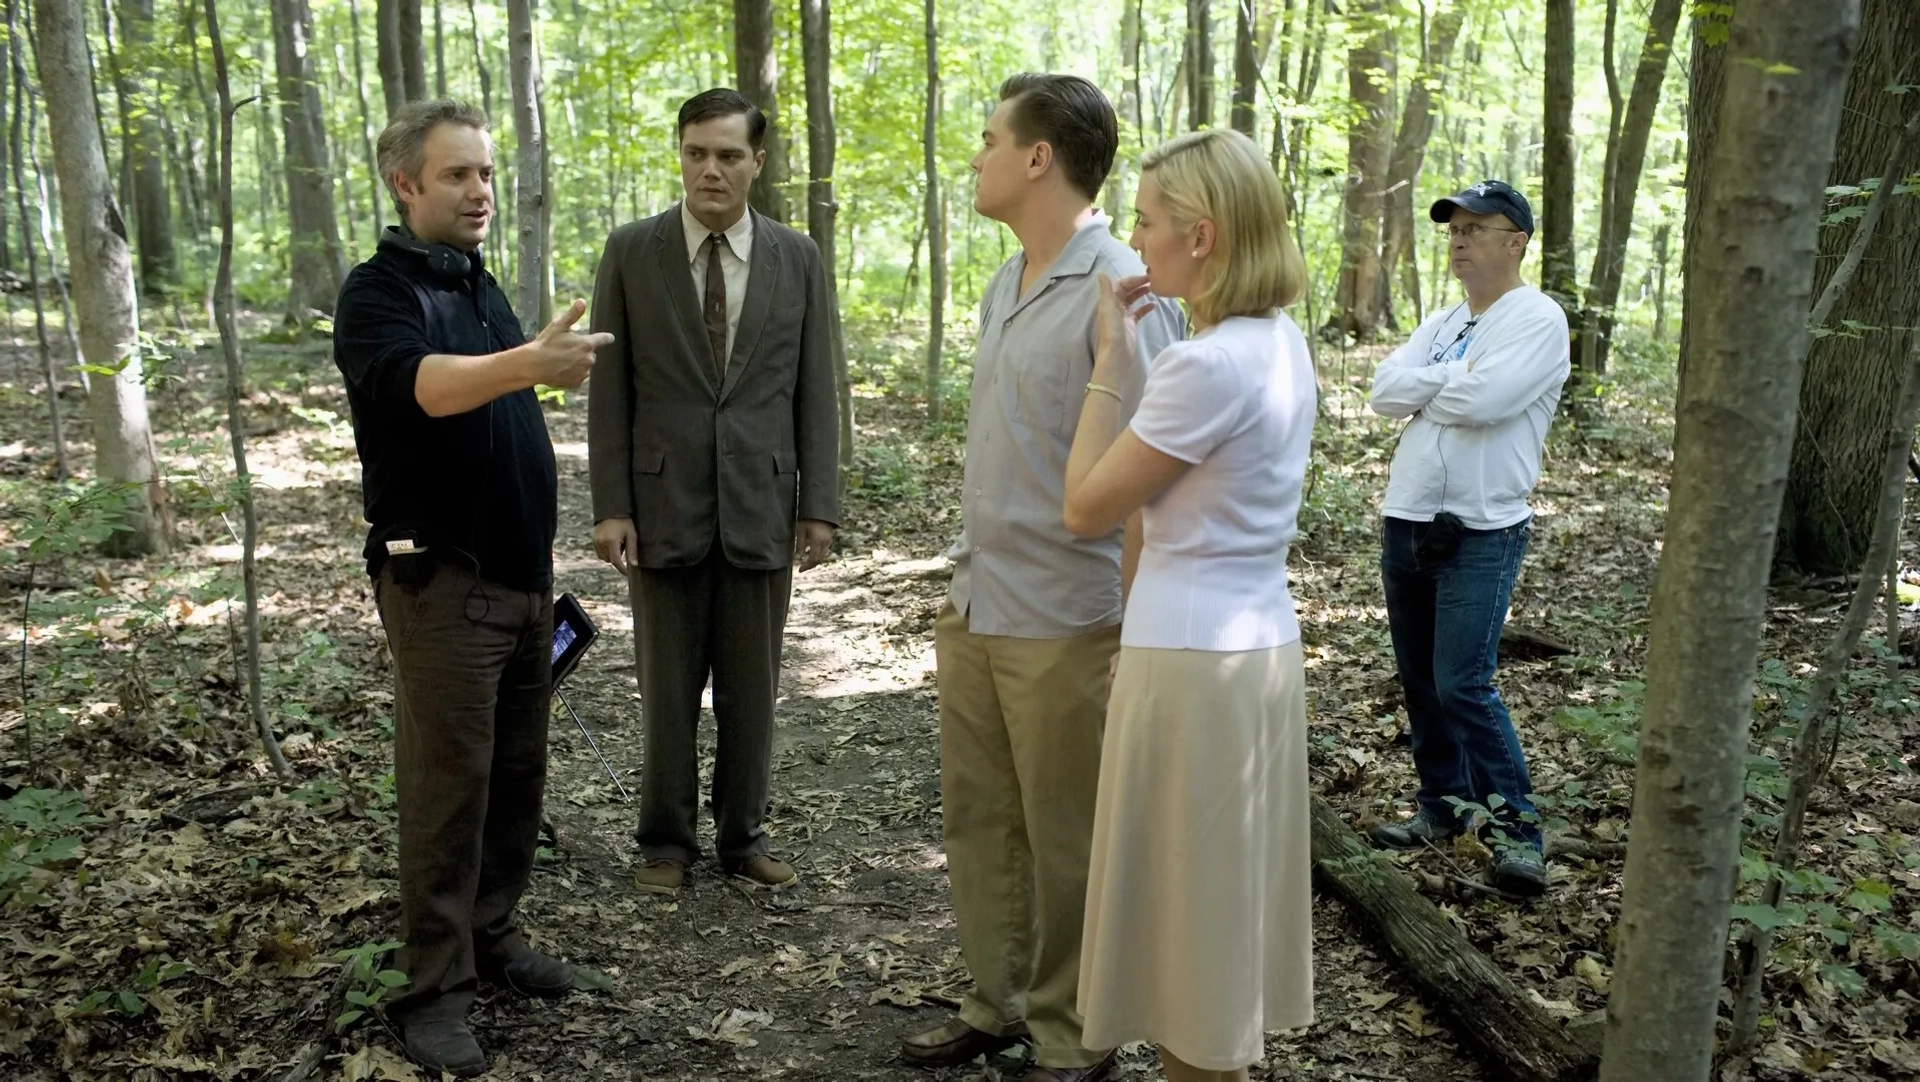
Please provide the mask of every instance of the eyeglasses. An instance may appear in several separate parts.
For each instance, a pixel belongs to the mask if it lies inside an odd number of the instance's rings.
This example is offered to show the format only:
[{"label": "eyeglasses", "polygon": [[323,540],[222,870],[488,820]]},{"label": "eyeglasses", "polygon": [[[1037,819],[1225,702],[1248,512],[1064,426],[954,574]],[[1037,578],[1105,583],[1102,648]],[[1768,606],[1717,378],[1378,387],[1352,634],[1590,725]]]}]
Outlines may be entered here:
[{"label": "eyeglasses", "polygon": [[1435,230],[1443,236],[1464,238],[1470,241],[1477,240],[1483,233],[1496,232],[1519,233],[1524,231],[1518,229],[1490,226],[1477,223],[1471,223],[1463,225],[1439,224]]}]

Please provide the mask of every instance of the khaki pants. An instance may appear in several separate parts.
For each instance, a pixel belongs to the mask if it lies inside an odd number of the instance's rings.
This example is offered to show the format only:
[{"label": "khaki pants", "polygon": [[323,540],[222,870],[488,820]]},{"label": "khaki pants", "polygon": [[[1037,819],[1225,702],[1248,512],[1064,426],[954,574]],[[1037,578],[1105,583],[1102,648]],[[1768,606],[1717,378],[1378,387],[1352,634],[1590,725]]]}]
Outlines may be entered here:
[{"label": "khaki pants", "polygon": [[1078,971],[1109,663],[1119,644],[1118,626],[1067,639],[1042,640],[973,634],[950,603],[935,625],[942,764],[943,821],[952,898],[963,955],[975,985],[961,1006],[960,1019],[984,1033],[1028,1033],[1040,1066],[1087,1067],[1101,1057],[1082,1045],[1082,1019],[1076,1008]]}]

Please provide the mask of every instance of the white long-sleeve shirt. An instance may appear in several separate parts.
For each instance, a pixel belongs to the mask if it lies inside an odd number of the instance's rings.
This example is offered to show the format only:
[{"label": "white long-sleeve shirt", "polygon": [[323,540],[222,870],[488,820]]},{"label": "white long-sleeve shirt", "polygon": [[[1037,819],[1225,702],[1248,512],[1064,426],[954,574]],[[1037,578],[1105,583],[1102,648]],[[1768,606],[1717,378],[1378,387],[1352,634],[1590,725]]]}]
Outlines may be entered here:
[{"label": "white long-sleeve shirt", "polygon": [[1541,453],[1570,366],[1568,326],[1562,307],[1535,287],[1521,286],[1503,295],[1476,318],[1464,302],[1430,316],[1374,373],[1370,404],[1377,413],[1394,418],[1412,417],[1396,447],[1382,513],[1386,516],[1425,523],[1442,511],[1454,513],[1470,529],[1501,529],[1525,520],[1532,512],[1527,500],[1539,477]]}]

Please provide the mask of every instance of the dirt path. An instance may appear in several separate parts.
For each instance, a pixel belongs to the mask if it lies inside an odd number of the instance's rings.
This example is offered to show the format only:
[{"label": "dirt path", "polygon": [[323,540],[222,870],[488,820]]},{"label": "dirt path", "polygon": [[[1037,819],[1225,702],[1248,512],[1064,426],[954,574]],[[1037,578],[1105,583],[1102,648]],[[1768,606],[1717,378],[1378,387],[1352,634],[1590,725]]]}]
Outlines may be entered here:
[{"label": "dirt path", "polygon": [[[727,882],[709,860],[677,901],[639,895],[632,887],[634,806],[624,803],[570,718],[556,715],[548,799],[565,852],[541,868],[525,906],[538,941],[610,973],[613,992],[544,1006],[489,1001],[478,1013],[483,1042],[498,1051],[495,1078],[792,1079],[928,1079],[894,1058],[898,1035],[940,1022],[967,986],[947,899],[939,814],[938,751],[930,630],[947,578],[938,534],[873,542],[873,528],[849,528],[834,561],[797,582],[779,707],[771,830],[778,850],[793,854],[804,879],[799,889],[754,896]],[[1320,1023],[1305,1032],[1272,1037],[1266,1078],[1475,1080],[1481,1076],[1436,1029],[1389,968],[1363,947],[1337,907],[1322,903],[1317,914]],[[561,589],[573,590],[605,633],[566,690],[632,791],[642,743],[624,584],[591,557],[581,408],[551,416],[560,455],[563,535],[559,544]],[[1146,1051],[1135,1049],[1123,1078],[1157,1078]],[[703,782],[711,777],[713,735],[710,711],[702,716]],[[996,1077],[973,1068],[937,1073],[936,1078]],[[1018,1061],[1003,1059],[989,1069],[1018,1078]]]}]

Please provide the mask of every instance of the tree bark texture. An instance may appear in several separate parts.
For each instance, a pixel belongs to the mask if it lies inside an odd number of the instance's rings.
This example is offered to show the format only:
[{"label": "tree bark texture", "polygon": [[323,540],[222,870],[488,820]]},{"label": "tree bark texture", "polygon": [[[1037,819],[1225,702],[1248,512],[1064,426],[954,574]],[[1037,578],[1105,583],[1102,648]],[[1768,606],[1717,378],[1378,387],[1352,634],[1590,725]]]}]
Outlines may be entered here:
[{"label": "tree bark texture", "polygon": [[851,387],[838,301],[837,218],[839,208],[833,187],[837,141],[831,83],[832,37],[830,0],[800,0],[803,47],[803,69],[808,121],[808,231],[817,246],[830,291],[836,391],[840,409],[839,454],[840,482],[843,488],[852,465],[855,447]]},{"label": "tree bark texture", "polygon": [[1598,329],[1590,366],[1595,377],[1605,374],[1615,322],[1615,312],[1624,272],[1626,247],[1631,234],[1635,204],[1653,121],[1659,106],[1666,69],[1683,4],[1681,0],[1654,0],[1648,15],[1648,27],[1619,132],[1618,145],[1602,199],[1600,232],[1586,296],[1589,326]]},{"label": "tree bark texture", "polygon": [[[1779,547],[1781,561],[1811,574],[1827,575],[1854,572],[1871,541],[1873,520],[1879,505],[1877,479],[1882,434],[1894,418],[1906,361],[1906,329],[1920,324],[1920,197],[1911,194],[1888,199],[1856,275],[1838,299],[1809,352]],[[1862,7],[1862,35],[1827,184],[1857,186],[1880,182],[1896,156],[1906,158],[1893,167],[1902,177],[1920,168],[1903,131],[1920,108],[1920,95],[1890,93],[1889,85],[1920,83],[1920,5],[1908,0],[1866,0]],[[1820,292],[1835,273],[1864,219],[1857,213],[1863,197],[1836,201],[1835,208],[1853,207],[1855,214],[1822,228],[1814,288]]]},{"label": "tree bark texture", "polygon": [[331,314],[346,270],[333,199],[333,182],[322,125],[322,111],[310,53],[313,23],[308,0],[272,0],[279,110],[285,150],[284,161],[289,208],[291,273],[289,307],[297,318],[312,310]]},{"label": "tree bark texture", "polygon": [[750,204],[762,214],[784,223],[790,218],[785,189],[790,173],[781,125],[778,98],[778,55],[774,42],[774,14],[771,0],[734,0],[735,63],[740,92],[753,102],[767,116],[768,124],[763,150],[767,153],[765,163],[750,192]]},{"label": "tree bark texture", "polygon": [[164,550],[166,541],[161,505],[163,496],[150,431],[138,336],[138,317],[132,260],[126,230],[115,201],[97,120],[92,109],[91,76],[82,11],[72,0],[34,0],[36,66],[45,97],[55,169],[61,192],[61,209],[80,343],[88,367],[96,370],[90,383],[89,402],[99,480],[131,486],[124,525],[108,542],[109,551],[128,556]]},{"label": "tree bark texture", "polygon": [[1343,216],[1342,260],[1336,287],[1335,308],[1340,330],[1360,341],[1372,340],[1386,321],[1379,304],[1380,251],[1387,176],[1391,160],[1391,73],[1393,43],[1384,0],[1361,0],[1352,6],[1362,18],[1356,20],[1356,37],[1348,56],[1349,91],[1355,113],[1348,137],[1349,162]]},{"label": "tree bark texture", "polygon": [[1734,12],[1729,56],[1769,61],[1730,64],[1709,189],[1699,203],[1699,277],[1689,283],[1692,359],[1678,411],[1670,504],[1651,612],[1647,685],[1602,1081],[1706,1080],[1711,1064],[1732,898],[1737,876],[1752,695],[1766,613],[1766,590],[1793,434],[1824,188],[1859,23],[1859,0],[1809,6],[1797,0],[1742,0]]},{"label": "tree bark texture", "polygon": [[1576,302],[1574,231],[1575,151],[1572,118],[1574,91],[1574,53],[1575,25],[1573,0],[1546,0],[1545,26],[1543,188],[1539,221],[1542,243],[1542,287],[1567,309],[1571,318]]}]

